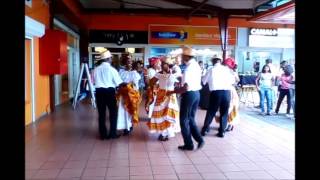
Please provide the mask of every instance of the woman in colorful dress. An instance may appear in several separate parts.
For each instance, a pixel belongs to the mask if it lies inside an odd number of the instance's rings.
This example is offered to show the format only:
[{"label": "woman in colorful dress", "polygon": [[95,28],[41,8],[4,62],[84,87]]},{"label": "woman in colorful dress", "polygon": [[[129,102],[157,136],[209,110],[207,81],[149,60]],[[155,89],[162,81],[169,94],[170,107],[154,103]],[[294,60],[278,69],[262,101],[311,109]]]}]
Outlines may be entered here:
[{"label": "woman in colorful dress", "polygon": [[132,61],[130,57],[129,56],[124,60],[125,64],[125,69],[120,70],[119,73],[122,80],[127,84],[124,86],[119,87],[119,88],[117,92],[118,108],[119,106],[118,111],[117,130],[124,130],[124,134],[122,135],[128,135],[133,129],[133,125],[137,124],[139,120],[138,113],[138,108],[141,101],[139,91],[139,81],[141,77],[137,71],[132,69]]},{"label": "woman in colorful dress", "polygon": [[[175,136],[175,133],[180,132],[179,119],[179,108],[177,99],[176,94],[168,93],[173,91],[175,87],[175,83],[180,74],[172,73],[172,68],[174,64],[174,60],[170,58],[167,58],[162,61],[161,67],[162,65],[162,71],[158,72],[150,81],[149,87],[150,85],[149,91],[152,91],[153,87],[158,83],[158,88],[156,91],[155,96],[149,97],[156,101],[152,113],[151,120],[146,124],[149,128],[150,133],[160,133],[158,140],[162,141],[166,141],[170,138]],[[148,100],[147,102],[152,102],[152,100]],[[147,109],[149,104],[146,105]]]},{"label": "woman in colorful dress", "polygon": [[[154,96],[154,92],[156,91],[157,86],[155,86],[151,87],[154,89],[149,89],[150,87],[150,81],[156,74],[156,73],[160,71],[161,67],[161,63],[160,58],[156,57],[154,57],[147,59],[149,60],[149,64],[150,66],[147,71],[147,75],[145,79],[146,79],[146,84],[148,88],[147,91],[147,99],[145,105],[148,104],[147,108],[146,109],[148,116],[148,118],[151,118],[155,101],[153,101],[155,99],[149,98]],[[151,101],[153,102],[149,102],[148,100],[153,100]]]}]

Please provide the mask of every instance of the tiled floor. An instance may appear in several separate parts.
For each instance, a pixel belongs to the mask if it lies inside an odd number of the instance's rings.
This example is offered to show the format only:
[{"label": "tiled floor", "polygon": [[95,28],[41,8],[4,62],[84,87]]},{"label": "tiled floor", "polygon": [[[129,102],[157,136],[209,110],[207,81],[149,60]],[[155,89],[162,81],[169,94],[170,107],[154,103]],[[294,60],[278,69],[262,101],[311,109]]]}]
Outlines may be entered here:
[{"label": "tiled floor", "polygon": [[[157,136],[148,133],[145,121],[141,121],[130,136],[123,136],[115,140],[101,141],[97,139],[97,115],[90,105],[82,104],[74,111],[67,105],[58,108],[56,112],[44,118],[37,123],[26,127],[26,179],[57,179],[70,180],[83,179],[87,180],[106,179],[110,180],[117,179],[125,180],[127,179],[148,180],[190,179],[194,180],[199,179],[294,179],[295,168],[294,122],[287,119],[289,126],[294,128],[288,128],[275,122],[270,123],[270,121],[279,121],[277,117],[266,118],[262,119],[253,113],[255,110],[249,111],[245,109],[241,113],[241,121],[232,132],[227,133],[223,139],[214,136],[216,129],[212,130],[205,138],[206,143],[203,149],[190,152],[178,151],[177,146],[182,144],[183,140],[180,134],[166,142],[157,142]],[[198,110],[197,115],[198,124],[202,125],[206,111]],[[141,111],[141,118],[146,115]]]}]

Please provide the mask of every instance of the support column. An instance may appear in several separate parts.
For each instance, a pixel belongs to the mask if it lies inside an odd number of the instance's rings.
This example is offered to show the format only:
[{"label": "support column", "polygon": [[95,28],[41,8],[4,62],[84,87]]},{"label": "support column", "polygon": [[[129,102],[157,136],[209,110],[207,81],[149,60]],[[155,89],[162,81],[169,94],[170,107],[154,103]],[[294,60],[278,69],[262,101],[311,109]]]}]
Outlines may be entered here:
[{"label": "support column", "polygon": [[225,13],[226,12],[221,11],[218,16],[219,26],[220,33],[221,45],[222,50],[223,54],[223,61],[226,57],[226,52],[228,45],[228,22],[229,14]]},{"label": "support column", "polygon": [[[54,75],[49,75],[49,79],[50,93],[50,111],[53,112],[54,112],[55,108],[55,96],[54,79]],[[50,15],[49,20],[49,29],[53,29],[54,27],[54,18],[56,2],[55,0],[50,0],[49,3],[49,11]]]},{"label": "support column", "polygon": [[85,59],[88,60],[89,58],[89,53],[88,49],[89,45],[89,33],[87,29],[81,29],[80,32],[80,48],[79,46],[80,52],[80,60],[81,62]]}]

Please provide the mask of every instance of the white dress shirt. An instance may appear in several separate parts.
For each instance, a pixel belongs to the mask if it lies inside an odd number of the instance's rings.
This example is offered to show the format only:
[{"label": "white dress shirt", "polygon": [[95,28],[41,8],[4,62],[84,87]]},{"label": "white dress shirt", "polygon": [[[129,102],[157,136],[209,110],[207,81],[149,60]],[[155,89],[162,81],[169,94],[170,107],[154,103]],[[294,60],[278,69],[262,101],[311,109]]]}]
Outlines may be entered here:
[{"label": "white dress shirt", "polygon": [[172,72],[173,70],[177,77],[178,77],[182,76],[182,72],[180,67],[176,64],[172,67]]},{"label": "white dress shirt", "polygon": [[114,88],[118,86],[123,82],[119,75],[118,71],[109,64],[111,63],[105,62],[104,62],[94,69],[94,76],[95,88],[107,88],[112,87]]},{"label": "white dress shirt", "polygon": [[208,83],[210,91],[219,90],[230,90],[232,89],[236,79],[234,75],[229,68],[219,63],[216,64],[210,68],[202,79],[203,84],[204,84]]},{"label": "white dress shirt", "polygon": [[188,63],[186,68],[183,74],[182,75],[182,84],[183,86],[186,82],[188,84],[188,88],[187,91],[197,91],[201,89],[202,88],[201,83],[201,77],[202,71],[199,65],[195,60],[196,59],[191,59]]}]

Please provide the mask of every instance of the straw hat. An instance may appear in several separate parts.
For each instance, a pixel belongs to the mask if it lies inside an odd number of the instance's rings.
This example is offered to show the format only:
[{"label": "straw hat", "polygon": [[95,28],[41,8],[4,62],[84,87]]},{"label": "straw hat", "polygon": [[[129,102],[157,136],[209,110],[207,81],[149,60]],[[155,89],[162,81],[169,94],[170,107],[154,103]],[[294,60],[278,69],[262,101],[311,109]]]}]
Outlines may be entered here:
[{"label": "straw hat", "polygon": [[191,47],[187,46],[183,46],[182,49],[182,55],[193,56],[197,55],[195,53],[195,52]]},{"label": "straw hat", "polygon": [[109,50],[105,50],[107,51],[102,52],[100,57],[101,61],[103,59],[111,58],[112,56]]},{"label": "straw hat", "polygon": [[171,65],[175,64],[175,59],[169,56],[168,56],[164,58],[163,61],[163,62],[168,64]]}]

